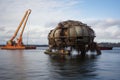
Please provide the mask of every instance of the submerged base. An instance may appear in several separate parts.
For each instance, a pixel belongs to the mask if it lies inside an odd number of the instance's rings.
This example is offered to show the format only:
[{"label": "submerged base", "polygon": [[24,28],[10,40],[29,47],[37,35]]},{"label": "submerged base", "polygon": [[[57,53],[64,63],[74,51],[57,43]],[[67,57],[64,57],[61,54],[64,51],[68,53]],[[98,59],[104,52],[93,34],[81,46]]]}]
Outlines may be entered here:
[{"label": "submerged base", "polygon": [[44,53],[49,55],[52,59],[58,60],[62,61],[60,60],[74,60],[72,59],[76,60],[80,60],[81,62],[81,60],[94,59],[98,56],[100,55],[97,54],[92,54],[94,53],[88,54],[87,53],[81,54],[74,54],[70,53],[69,54],[67,53],[62,54],[58,52],[60,51],[53,52],[52,53],[49,49],[44,52]]},{"label": "submerged base", "polygon": [[71,53],[67,50],[63,51],[64,50],[59,51],[55,51],[53,52],[48,49],[49,50],[47,50],[43,53],[51,55],[53,54],[56,55],[69,55]]}]

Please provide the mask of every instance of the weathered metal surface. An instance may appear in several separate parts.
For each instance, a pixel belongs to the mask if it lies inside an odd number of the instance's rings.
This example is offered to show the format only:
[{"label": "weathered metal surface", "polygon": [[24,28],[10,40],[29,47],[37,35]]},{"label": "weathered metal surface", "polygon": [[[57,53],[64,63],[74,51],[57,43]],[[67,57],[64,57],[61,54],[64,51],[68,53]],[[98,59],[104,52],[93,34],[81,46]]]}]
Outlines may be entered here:
[{"label": "weathered metal surface", "polygon": [[56,28],[52,30],[51,31],[48,36],[49,41],[49,45],[57,47],[62,46],[66,46],[70,45],[69,46],[73,45],[77,45],[77,43],[82,43],[86,44],[92,42],[93,42],[95,35],[94,31],[88,26],[87,25],[77,21],[73,21],[69,20],[69,21],[62,22],[58,24]]},{"label": "weathered metal surface", "polygon": [[94,43],[95,34],[92,28],[86,24],[83,23],[79,21],[67,20],[69,21],[64,21],[59,23],[56,27],[55,29],[54,27],[53,31],[52,29],[48,35],[49,44],[49,48],[52,50],[53,49],[62,50],[66,50],[66,47],[71,47],[71,49],[73,48],[77,50],[78,52],[81,51],[81,53],[86,52],[88,47],[90,50],[91,45],[95,44]]}]

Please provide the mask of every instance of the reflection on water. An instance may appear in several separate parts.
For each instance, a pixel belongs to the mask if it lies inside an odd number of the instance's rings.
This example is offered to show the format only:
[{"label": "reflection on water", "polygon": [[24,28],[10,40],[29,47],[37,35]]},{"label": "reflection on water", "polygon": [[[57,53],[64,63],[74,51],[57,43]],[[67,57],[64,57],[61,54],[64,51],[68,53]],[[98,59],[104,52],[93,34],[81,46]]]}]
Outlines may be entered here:
[{"label": "reflection on water", "polygon": [[[13,78],[12,77],[14,76],[14,80],[16,79],[17,80],[27,80],[23,78],[26,78],[24,77],[25,73],[24,71],[25,67],[24,55],[22,54],[24,54],[22,50],[18,50],[14,51],[6,51],[6,53],[2,53],[6,55],[7,55],[7,59],[5,56],[2,60],[4,60],[4,62],[2,62],[1,66],[0,64],[1,67],[0,68],[3,68],[1,69],[0,70],[2,70],[2,73],[0,75],[0,79],[4,80],[7,79],[11,79],[12,80]],[[0,59],[2,57],[1,55]]]},{"label": "reflection on water", "polygon": [[116,48],[112,50],[108,51],[102,51],[102,55],[98,56],[91,54],[93,55],[87,55],[83,58],[79,55],[80,56],[75,56],[67,57],[67,59],[62,59],[58,57],[45,55],[43,51],[47,48],[37,48],[37,50],[12,50],[14,51],[8,50],[0,50],[0,80],[119,80],[120,78],[120,63],[120,48]]},{"label": "reflection on water", "polygon": [[51,76],[53,79],[54,80],[60,79],[60,80],[62,79],[67,80],[71,79],[76,80],[82,79],[82,78],[87,80],[87,79],[89,80],[90,78],[93,79],[93,77],[97,76],[99,74],[95,73],[96,69],[95,65],[96,66],[95,62],[97,61],[97,56],[94,55],[90,56],[92,55],[87,55],[87,56],[83,58],[79,55],[80,56],[73,57],[75,58],[70,58],[66,60],[67,59],[58,59],[58,56],[57,58],[53,57],[51,58],[50,56],[49,60],[50,59],[51,66],[50,64],[51,68],[50,68],[51,70],[49,71],[53,72],[51,75]]}]

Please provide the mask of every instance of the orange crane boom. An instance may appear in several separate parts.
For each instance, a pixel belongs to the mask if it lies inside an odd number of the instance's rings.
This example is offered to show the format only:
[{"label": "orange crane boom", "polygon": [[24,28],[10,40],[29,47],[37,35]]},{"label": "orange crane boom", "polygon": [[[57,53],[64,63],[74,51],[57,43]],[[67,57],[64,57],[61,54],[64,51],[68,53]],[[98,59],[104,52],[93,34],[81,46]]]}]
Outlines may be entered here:
[{"label": "orange crane boom", "polygon": [[16,37],[19,30],[22,26],[23,22],[24,24],[23,29],[21,33],[21,37],[22,35],[27,22],[29,16],[31,12],[31,9],[28,9],[25,14],[20,23],[14,35],[10,40],[11,41],[13,41],[15,37]]},{"label": "orange crane boom", "polygon": [[[22,19],[17,29],[14,34],[11,38],[7,43],[6,46],[5,46],[0,49],[25,49],[25,46],[23,45],[22,38],[23,33],[27,22],[29,16],[31,12],[31,9],[28,9],[25,13],[25,14]],[[21,26],[22,28],[22,30],[18,39],[16,40],[18,41],[13,40],[15,39],[17,35],[19,30],[20,30]]]}]

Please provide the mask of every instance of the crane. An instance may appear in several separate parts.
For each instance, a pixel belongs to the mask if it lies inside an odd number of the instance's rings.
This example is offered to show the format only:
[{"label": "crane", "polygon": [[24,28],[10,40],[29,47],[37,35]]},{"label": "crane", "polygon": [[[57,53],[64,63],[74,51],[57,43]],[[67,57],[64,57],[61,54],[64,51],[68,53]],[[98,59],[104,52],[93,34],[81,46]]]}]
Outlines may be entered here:
[{"label": "crane", "polygon": [[[7,40],[7,44],[3,47],[0,49],[23,49],[27,48],[23,45],[22,38],[25,27],[29,16],[31,12],[31,9],[28,9],[25,13],[19,25],[14,34],[8,42]],[[17,38],[17,42],[15,39],[17,35],[19,30],[20,30],[21,26],[22,28],[22,32],[21,30],[19,38]]]}]

